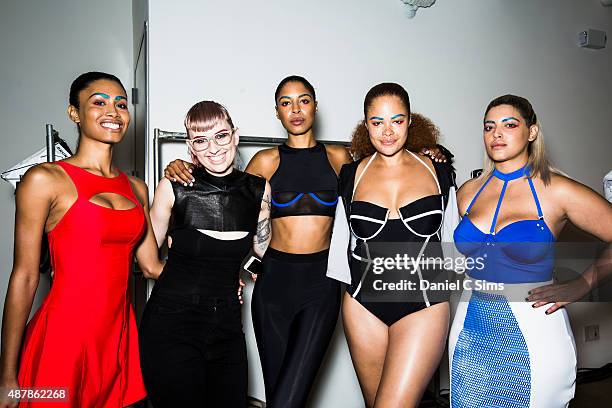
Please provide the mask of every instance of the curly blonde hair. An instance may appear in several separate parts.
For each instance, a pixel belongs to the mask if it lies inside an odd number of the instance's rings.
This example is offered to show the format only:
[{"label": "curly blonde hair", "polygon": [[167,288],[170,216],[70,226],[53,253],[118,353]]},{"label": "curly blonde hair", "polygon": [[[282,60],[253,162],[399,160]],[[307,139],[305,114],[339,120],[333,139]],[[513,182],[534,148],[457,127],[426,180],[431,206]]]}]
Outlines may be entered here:
[{"label": "curly blonde hair", "polygon": [[[411,124],[408,129],[408,136],[404,148],[414,152],[419,152],[424,148],[434,147],[438,143],[440,136],[440,132],[438,128],[430,119],[419,113],[411,113]],[[371,155],[376,151],[370,140],[369,133],[365,124],[365,120],[361,120],[354,130],[352,136],[350,152],[355,160]]]}]

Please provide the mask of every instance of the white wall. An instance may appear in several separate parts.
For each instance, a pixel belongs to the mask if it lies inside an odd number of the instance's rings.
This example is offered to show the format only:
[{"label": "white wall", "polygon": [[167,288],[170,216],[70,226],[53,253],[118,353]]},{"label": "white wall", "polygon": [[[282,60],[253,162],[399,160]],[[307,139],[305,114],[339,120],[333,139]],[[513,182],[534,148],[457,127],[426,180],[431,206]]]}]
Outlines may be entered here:
[{"label": "white wall", "polygon": [[[431,117],[441,128],[445,143],[456,155],[460,182],[467,178],[469,170],[479,166],[481,154],[480,129],[483,110],[489,99],[508,91],[527,97],[533,102],[546,130],[549,149],[558,166],[599,192],[601,176],[609,170],[612,141],[607,121],[612,103],[612,50],[583,50],[576,46],[577,32],[588,27],[612,31],[612,9],[601,8],[598,0],[551,0],[531,1],[469,0],[439,1],[433,8],[419,11],[414,21],[404,18],[400,0],[338,0],[334,2],[315,0],[299,5],[281,0],[228,2],[183,1],[180,7],[167,1],[150,0],[151,57],[150,86],[151,129],[180,130],[186,109],[204,97],[225,103],[245,135],[282,136],[284,132],[273,116],[273,91],[281,77],[295,73],[307,76],[317,88],[319,103],[318,134],[321,139],[347,139],[361,113],[363,97],[370,86],[382,81],[402,82],[411,93],[413,109]],[[44,145],[44,123],[52,123],[73,147],[77,132],[65,114],[69,84],[81,71],[100,70],[116,73],[130,88],[133,56],[132,4],[124,0],[107,0],[102,8],[99,3],[73,0],[3,2],[0,11],[0,92],[0,122],[3,126],[0,171]],[[582,363],[593,367],[612,360],[612,324],[609,320],[610,305],[578,305],[571,310]],[[0,237],[0,294],[3,299],[12,263],[14,197],[11,186],[4,182],[0,188],[0,209],[5,221]],[[601,325],[601,342],[588,346],[579,341],[581,325],[595,322]],[[342,375],[353,375],[340,337],[330,364]],[[318,393],[322,402],[338,384],[327,370]],[[341,383],[355,386],[354,378],[344,378]],[[344,394],[347,407],[354,396]],[[140,0],[136,10],[147,9]]]},{"label": "white wall", "polygon": [[[150,0],[150,98],[151,128],[180,131],[185,113],[192,104],[203,99],[214,99],[226,105],[244,135],[285,136],[273,114],[273,93],[278,81],[288,74],[305,75],[316,87],[319,102],[318,138],[348,140],[352,129],[362,115],[363,96],[371,86],[384,80],[402,83],[410,93],[414,110],[432,118],[442,130],[445,145],[456,154],[459,182],[466,180],[471,169],[480,167],[482,152],[481,132],[483,111],[490,99],[505,93],[514,93],[531,99],[542,122],[551,155],[558,166],[580,181],[601,192],[601,177],[611,169],[609,155],[612,148],[609,119],[612,102],[612,45],[602,50],[581,49],[577,45],[577,33],[588,27],[612,32],[612,9],[601,7],[599,0],[505,0],[466,0],[438,1],[432,8],[420,10],[414,20],[405,19],[400,0],[315,0],[299,3],[278,0],[221,2],[183,1],[180,7],[166,1]],[[578,336],[583,324],[599,320],[602,337],[596,350],[578,342],[581,355],[588,356],[588,365],[600,365],[612,360],[612,323],[608,306],[579,305],[573,322]],[[333,406],[357,406],[359,396],[353,396],[354,376],[345,368],[339,369],[348,379],[327,378],[338,390],[343,383],[348,386],[343,393],[344,403],[334,402]],[[167,147],[165,158],[185,153],[182,147]],[[345,347],[333,352],[346,359]],[[335,364],[345,364],[336,358]]]},{"label": "white wall", "polygon": [[612,145],[606,119],[612,100],[611,49],[592,50],[576,47],[577,33],[587,27],[610,30],[612,26],[612,9],[601,7],[597,0],[490,1],[460,0],[439,2],[430,9],[421,10],[413,20],[405,19],[400,0],[338,0],[333,2],[314,0],[299,7],[282,0],[223,2],[184,1],[180,7],[164,1],[150,0],[151,45],[151,126],[170,130],[181,130],[181,120],[191,104],[204,98],[214,99],[226,104],[244,134],[283,136],[282,129],[273,116],[273,92],[279,80],[290,73],[304,74],[316,86],[319,102],[318,137],[322,139],[348,139],[355,124],[361,117],[363,98],[370,86],[382,81],[396,81],[405,85],[411,95],[414,109],[431,117],[442,129],[446,143],[456,154],[460,180],[466,180],[469,170],[479,165],[481,156],[481,120],[485,106],[493,97],[509,92],[529,97],[544,123],[551,153],[559,165],[579,180],[599,190],[601,178],[609,169],[607,154]]},{"label": "white wall", "polygon": [[[0,8],[0,121],[2,128],[0,155],[0,172],[6,169],[45,145],[45,123],[51,123],[74,149],[77,134],[75,125],[69,121],[66,112],[70,83],[81,73],[93,70],[100,70],[116,74],[123,82],[129,92],[132,82],[132,3],[124,0],[108,0],[103,3],[89,1],[71,0],[37,1],[24,0],[20,1],[3,1]],[[0,230],[0,298],[3,304],[12,264],[14,216],[14,190],[8,183],[2,182],[0,186],[0,212],[3,226]],[[120,148],[115,156],[120,160],[131,157],[129,142]],[[44,277],[37,297],[45,294],[48,283]]]}]

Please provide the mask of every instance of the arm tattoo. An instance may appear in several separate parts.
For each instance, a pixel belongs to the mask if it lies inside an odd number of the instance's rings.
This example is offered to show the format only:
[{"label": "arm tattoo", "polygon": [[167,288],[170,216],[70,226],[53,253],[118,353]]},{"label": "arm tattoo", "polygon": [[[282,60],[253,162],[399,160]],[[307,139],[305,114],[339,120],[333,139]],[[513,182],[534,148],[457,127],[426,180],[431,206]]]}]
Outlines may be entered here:
[{"label": "arm tattoo", "polygon": [[256,228],[255,243],[259,248],[262,252],[266,250],[270,240],[271,232],[271,222],[270,218],[271,204],[271,199],[269,194],[264,194],[264,197],[262,198],[261,209],[266,215],[264,219],[258,221]]},{"label": "arm tattoo", "polygon": [[266,196],[265,196],[262,201],[262,209],[267,211],[271,211],[271,201],[270,197]]},{"label": "arm tattoo", "polygon": [[256,236],[257,244],[262,245],[262,244],[267,245],[267,243],[270,238],[270,234],[272,231],[270,227],[270,218],[266,218],[257,222],[257,227]]}]

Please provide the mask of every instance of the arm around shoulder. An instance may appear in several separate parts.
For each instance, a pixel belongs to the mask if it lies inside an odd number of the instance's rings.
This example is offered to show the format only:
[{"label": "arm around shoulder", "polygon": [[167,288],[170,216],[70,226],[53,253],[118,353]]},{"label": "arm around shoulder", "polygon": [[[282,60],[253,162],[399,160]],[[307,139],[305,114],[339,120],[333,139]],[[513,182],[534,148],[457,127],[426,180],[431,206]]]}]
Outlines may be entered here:
[{"label": "arm around shoulder", "polygon": [[348,150],[345,146],[341,145],[326,145],[326,149],[328,153],[328,157],[332,166],[337,174],[340,174],[341,169],[343,165],[349,163],[353,161],[351,156]]},{"label": "arm around shoulder", "polygon": [[270,179],[276,170],[279,164],[280,158],[277,147],[265,149],[259,151],[252,157],[244,171],[253,175],[265,178],[266,180]]},{"label": "arm around shoulder", "polygon": [[171,215],[175,197],[171,182],[164,177],[159,183],[156,189],[150,211],[150,217],[158,248],[160,247],[165,240]]}]

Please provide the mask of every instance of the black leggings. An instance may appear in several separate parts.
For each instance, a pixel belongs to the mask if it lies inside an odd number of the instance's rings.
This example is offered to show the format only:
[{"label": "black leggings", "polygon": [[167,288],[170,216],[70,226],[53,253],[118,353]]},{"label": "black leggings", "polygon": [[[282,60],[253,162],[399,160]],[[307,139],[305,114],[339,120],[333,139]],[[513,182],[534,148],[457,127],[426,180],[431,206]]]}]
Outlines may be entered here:
[{"label": "black leggings", "polygon": [[141,365],[145,384],[149,398],[154,408],[200,407],[246,408],[247,384],[247,369],[246,346],[241,322],[240,305],[236,296],[225,298],[201,298],[195,295],[186,301],[175,296],[169,297],[156,296],[155,290],[146,306],[140,328]]},{"label": "black leggings", "polygon": [[252,299],[252,318],[263,370],[267,404],[267,408],[285,408],[304,407],[334,331],[340,309],[340,288],[338,282],[326,277],[328,251],[309,254],[290,254],[268,248],[263,259],[263,270],[256,282]]}]

